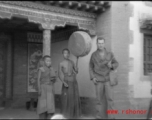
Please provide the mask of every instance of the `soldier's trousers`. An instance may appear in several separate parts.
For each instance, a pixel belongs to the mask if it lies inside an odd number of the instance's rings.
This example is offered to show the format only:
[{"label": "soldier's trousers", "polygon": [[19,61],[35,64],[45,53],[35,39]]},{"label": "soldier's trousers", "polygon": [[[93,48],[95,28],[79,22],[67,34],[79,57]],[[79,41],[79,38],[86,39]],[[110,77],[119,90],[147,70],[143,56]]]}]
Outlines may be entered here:
[{"label": "soldier's trousers", "polygon": [[107,114],[107,110],[114,110],[113,94],[113,87],[111,86],[109,81],[107,82],[98,82],[96,86],[96,95],[97,99],[96,106],[96,114],[97,112],[96,117],[98,119],[104,119],[108,116],[109,119],[113,119],[114,118],[114,114]]}]

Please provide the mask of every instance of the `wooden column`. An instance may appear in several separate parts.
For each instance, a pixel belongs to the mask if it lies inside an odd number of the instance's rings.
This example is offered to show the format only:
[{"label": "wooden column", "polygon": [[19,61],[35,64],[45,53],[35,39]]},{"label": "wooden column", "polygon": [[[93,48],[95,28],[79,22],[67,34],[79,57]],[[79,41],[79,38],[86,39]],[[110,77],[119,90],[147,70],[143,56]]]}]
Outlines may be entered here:
[{"label": "wooden column", "polygon": [[51,30],[50,29],[46,29],[44,30],[43,31],[43,56],[47,55],[51,56]]}]

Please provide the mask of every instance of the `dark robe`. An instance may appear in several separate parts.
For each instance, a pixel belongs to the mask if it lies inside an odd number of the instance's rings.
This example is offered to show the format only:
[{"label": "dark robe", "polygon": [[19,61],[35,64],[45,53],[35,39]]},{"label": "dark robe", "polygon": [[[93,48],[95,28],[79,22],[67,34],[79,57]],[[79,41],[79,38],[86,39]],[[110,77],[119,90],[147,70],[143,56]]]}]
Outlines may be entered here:
[{"label": "dark robe", "polygon": [[63,84],[62,89],[62,109],[61,111],[64,116],[68,118],[79,118],[81,114],[81,107],[79,95],[78,84],[76,79],[76,75],[73,71],[73,63],[74,62],[70,61],[68,63],[68,72],[67,74],[63,68],[62,71],[64,75],[64,80],[68,85],[68,87],[65,87]]},{"label": "dark robe", "polygon": [[41,90],[41,94],[38,98],[38,100],[37,113],[40,114],[47,112],[48,113],[55,113],[55,108],[54,93],[54,82],[51,80],[56,79],[55,73],[52,67],[50,68],[52,69],[46,69],[43,67],[40,68],[41,72],[40,83]]}]

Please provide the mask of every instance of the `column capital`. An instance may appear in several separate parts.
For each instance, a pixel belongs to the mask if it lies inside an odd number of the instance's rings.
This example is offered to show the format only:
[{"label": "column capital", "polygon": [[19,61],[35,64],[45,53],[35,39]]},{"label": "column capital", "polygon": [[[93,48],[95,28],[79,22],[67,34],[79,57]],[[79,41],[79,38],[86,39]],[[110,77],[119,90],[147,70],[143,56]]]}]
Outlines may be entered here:
[{"label": "column capital", "polygon": [[54,19],[50,20],[52,19],[43,19],[39,22],[40,24],[39,28],[45,30],[43,29],[54,30],[56,26],[60,26],[64,27],[66,24],[66,22],[64,21],[52,20]]},{"label": "column capital", "polygon": [[39,29],[42,30],[54,30],[56,25],[52,23],[47,22],[43,22],[45,23],[41,23],[39,26]]}]

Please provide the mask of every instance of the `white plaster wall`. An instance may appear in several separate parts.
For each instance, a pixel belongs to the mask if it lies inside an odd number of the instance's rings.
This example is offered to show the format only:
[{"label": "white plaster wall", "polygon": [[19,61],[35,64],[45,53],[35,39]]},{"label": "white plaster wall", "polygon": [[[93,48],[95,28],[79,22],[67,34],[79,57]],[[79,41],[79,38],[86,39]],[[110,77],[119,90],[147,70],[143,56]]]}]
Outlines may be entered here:
[{"label": "white plaster wall", "polygon": [[[77,76],[77,79],[79,88],[79,92],[80,96],[87,97],[95,97],[95,87],[91,80],[90,81],[89,68],[89,62],[91,54],[96,50],[96,37],[92,39],[92,47],[91,51],[87,56],[79,58],[79,64],[78,62],[79,72]],[[67,48],[68,46],[68,41],[69,40],[55,43],[52,44],[52,61],[54,69],[57,70],[58,68],[58,64],[63,60],[62,53],[62,49]],[[55,85],[55,93],[57,94],[61,94],[61,92],[62,84],[60,80],[58,79]],[[71,54],[71,59],[75,61],[76,59],[74,58],[76,57]]]},{"label": "white plaster wall", "polygon": [[[150,80],[148,76],[144,76],[143,73],[143,33],[140,32],[139,19],[140,14],[142,13],[146,13],[150,14],[150,10],[151,12],[152,10],[152,7],[149,7],[145,6],[144,2],[134,1],[136,2],[130,2],[130,4],[134,6],[133,11],[133,17],[130,18],[130,30],[134,31],[133,32],[133,42],[134,43],[130,44],[130,58],[133,58],[133,69],[129,74],[129,83],[130,85],[134,85],[134,97],[137,98],[147,98],[151,97],[150,91],[151,87],[150,84]],[[152,11],[151,13],[152,16]]]}]

